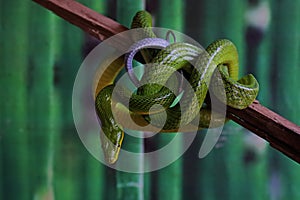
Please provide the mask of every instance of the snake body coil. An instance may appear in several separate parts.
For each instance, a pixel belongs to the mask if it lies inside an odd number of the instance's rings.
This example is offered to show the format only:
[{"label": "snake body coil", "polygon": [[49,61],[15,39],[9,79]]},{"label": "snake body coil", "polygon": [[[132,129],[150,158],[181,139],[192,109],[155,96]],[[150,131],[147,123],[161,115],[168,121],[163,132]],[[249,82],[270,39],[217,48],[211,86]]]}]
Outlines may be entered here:
[{"label": "snake body coil", "polygon": [[[103,132],[101,136],[102,147],[104,151],[105,157],[108,163],[112,164],[117,161],[118,156],[124,136],[123,128],[115,120],[112,111],[112,107],[117,108],[122,99],[130,98],[128,110],[134,119],[139,123],[146,125],[149,123],[154,126],[161,127],[161,132],[172,132],[178,130],[178,126],[192,124],[195,117],[200,111],[200,124],[196,128],[205,128],[210,120],[210,111],[202,106],[205,101],[212,77],[217,67],[220,75],[217,79],[224,85],[226,96],[225,103],[229,106],[239,109],[243,109],[250,105],[255,99],[258,93],[259,86],[253,75],[246,75],[238,81],[238,54],[235,45],[230,41],[225,39],[217,40],[207,47],[206,51],[190,44],[184,43],[177,43],[169,44],[161,39],[154,38],[154,33],[150,31],[151,23],[151,18],[149,13],[141,10],[134,18],[132,28],[143,27],[147,36],[145,40],[132,46],[129,54],[125,57],[126,59],[112,64],[108,68],[119,70],[107,70],[112,79],[104,84],[96,97],[95,104],[96,110],[101,122]],[[146,68],[141,81],[137,80],[134,76],[131,62],[135,53],[143,49],[144,48],[159,47],[163,49],[156,54],[151,60],[152,66]],[[169,81],[171,76],[178,70],[184,70],[189,72],[189,84],[193,92],[184,91],[180,105],[171,106],[175,99],[177,94],[164,86]],[[117,74],[123,66],[124,61],[128,72],[135,85],[140,85],[136,94],[130,94],[125,88],[118,93],[120,102],[115,102],[111,99],[114,88],[114,80]],[[157,104],[166,109],[167,117],[166,122],[162,124],[162,113],[158,110],[154,111],[149,119],[149,109]],[[212,89],[215,94],[221,91]],[[193,68],[189,65],[193,63]],[[121,114],[123,109],[119,109]],[[118,62],[119,66],[115,66]]]}]

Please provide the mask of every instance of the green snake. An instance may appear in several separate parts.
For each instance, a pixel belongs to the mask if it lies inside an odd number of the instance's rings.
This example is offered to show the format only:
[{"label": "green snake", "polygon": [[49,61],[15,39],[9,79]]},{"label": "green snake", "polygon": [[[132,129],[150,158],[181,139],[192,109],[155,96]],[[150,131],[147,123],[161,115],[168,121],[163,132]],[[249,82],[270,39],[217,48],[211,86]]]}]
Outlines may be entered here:
[{"label": "green snake", "polygon": [[[98,80],[98,87],[96,93],[95,106],[97,114],[101,122],[103,133],[100,134],[103,152],[106,160],[110,165],[117,161],[124,136],[123,128],[128,128],[137,129],[134,127],[124,127],[115,120],[114,116],[125,116],[129,113],[134,121],[142,128],[146,126],[151,130],[155,130],[148,127],[159,127],[161,132],[176,132],[181,125],[186,126],[188,130],[206,128],[210,121],[210,113],[207,95],[211,80],[217,68],[220,75],[219,77],[224,85],[226,94],[226,104],[237,109],[243,109],[250,105],[255,99],[259,90],[259,85],[254,76],[250,74],[245,76],[238,80],[238,54],[235,45],[227,39],[221,39],[215,41],[207,47],[205,51],[191,44],[177,42],[170,44],[163,44],[162,51],[143,49],[145,48],[157,47],[156,43],[150,44],[156,36],[150,29],[152,25],[151,16],[147,11],[141,11],[136,14],[133,20],[131,28],[136,28],[140,27],[145,29],[146,39],[140,44],[137,42],[130,52],[135,51],[131,56],[117,58],[113,63],[111,63],[105,71],[103,77]],[[177,94],[176,94],[165,86],[174,72],[182,69],[187,75],[192,92],[185,91],[180,101],[174,106],[173,104]],[[123,67],[126,62],[126,68],[133,80],[134,84],[138,86],[137,92],[132,94],[124,87],[117,93],[118,101],[112,98],[113,91],[115,88],[115,79]],[[150,61],[152,65],[146,68],[142,78],[140,81],[133,77],[131,61],[127,62],[129,57],[133,60],[133,56],[139,49],[146,60]],[[161,123],[163,115],[161,113],[163,107],[167,115],[165,123]],[[128,107],[124,106],[122,99],[130,98]],[[156,104],[160,105],[159,109],[148,111]],[[201,111],[199,122],[195,122],[195,118]],[[181,87],[180,83],[175,86],[176,87]],[[113,114],[113,110],[118,113]]]}]

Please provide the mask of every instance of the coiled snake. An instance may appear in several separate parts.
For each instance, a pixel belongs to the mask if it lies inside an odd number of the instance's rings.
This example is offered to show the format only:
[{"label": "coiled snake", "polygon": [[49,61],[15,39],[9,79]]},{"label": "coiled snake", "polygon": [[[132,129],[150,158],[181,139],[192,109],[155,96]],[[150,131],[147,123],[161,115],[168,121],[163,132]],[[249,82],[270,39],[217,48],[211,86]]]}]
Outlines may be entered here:
[{"label": "coiled snake", "polygon": [[[210,86],[215,84],[210,83],[216,70],[220,74],[219,78],[221,81],[226,94],[225,103],[229,106],[239,109],[243,109],[250,105],[255,99],[258,93],[259,87],[257,80],[250,74],[245,76],[238,80],[238,54],[235,45],[227,39],[223,39],[217,40],[210,44],[205,51],[193,45],[186,43],[177,42],[170,44],[162,39],[157,38],[150,28],[152,26],[151,15],[145,11],[140,11],[135,16],[132,23],[132,28],[145,28],[146,38],[134,44],[127,55],[116,60],[107,68],[105,80],[101,83],[102,87],[96,96],[95,105],[97,114],[101,122],[103,133],[100,134],[104,156],[108,163],[113,164],[118,158],[119,153],[124,136],[123,127],[115,119],[112,109],[117,110],[119,116],[125,113],[129,113],[134,121],[138,124],[143,127],[150,124],[152,128],[159,127],[159,132],[176,132],[179,126],[188,126],[196,124],[196,129],[207,128],[210,121],[209,97],[207,97],[207,93]],[[132,81],[138,88],[136,93],[130,94],[125,88],[116,93],[119,98],[119,102],[115,102],[112,98],[113,91],[115,87],[114,82],[121,69],[125,68],[123,63]],[[188,82],[193,91],[189,92],[183,84],[173,80],[172,84],[184,91],[183,95],[179,103],[173,105],[177,94],[165,86],[174,72],[180,70],[184,71],[184,76],[188,78]],[[140,82],[133,73],[132,60],[135,54],[140,51],[147,62],[151,61],[151,66],[147,66]],[[130,99],[128,107],[124,106],[120,106],[126,98]],[[162,120],[162,107],[167,116],[165,120]],[[195,116],[200,113],[200,120],[195,123]],[[156,104],[160,105],[158,109],[151,109]],[[154,50],[152,48],[161,48],[162,50]]]}]

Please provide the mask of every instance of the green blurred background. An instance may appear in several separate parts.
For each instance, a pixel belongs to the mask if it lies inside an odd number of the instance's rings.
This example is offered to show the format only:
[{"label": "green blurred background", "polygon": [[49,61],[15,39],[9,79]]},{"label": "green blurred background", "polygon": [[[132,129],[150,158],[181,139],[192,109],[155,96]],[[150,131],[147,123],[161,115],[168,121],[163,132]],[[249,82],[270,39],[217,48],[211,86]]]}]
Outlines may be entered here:
[{"label": "green blurred background", "polygon": [[[20,0],[7,1],[1,0],[0,55],[0,170],[0,199],[60,199],[64,200],[89,199],[201,199],[209,200],[218,199],[285,199],[296,200],[300,199],[300,168],[298,164],[273,149],[262,140],[233,122],[228,123],[216,148],[205,159],[198,159],[198,153],[204,134],[199,133],[192,145],[182,158],[165,168],[155,172],[140,174],[133,174],[115,171],[103,165],[90,155],[81,142],[74,126],[72,115],[72,88],[77,71],[85,56],[99,41],[93,39],[77,28],[33,2]],[[262,104],[272,109],[295,123],[300,125],[300,83],[298,79],[300,72],[300,0],[271,1],[265,0],[191,0],[184,1],[176,0],[106,0],[82,0],[80,2],[98,12],[114,19],[128,27],[135,12],[142,9],[150,11],[154,18],[156,26],[178,30],[193,38],[205,47],[217,38],[228,38],[238,46],[241,66],[241,74],[251,72],[258,78],[261,88],[258,98]],[[146,151],[169,140],[173,136],[160,134],[156,139],[146,141],[126,142],[138,150]],[[177,144],[178,149],[173,150],[180,150],[182,144]]]}]

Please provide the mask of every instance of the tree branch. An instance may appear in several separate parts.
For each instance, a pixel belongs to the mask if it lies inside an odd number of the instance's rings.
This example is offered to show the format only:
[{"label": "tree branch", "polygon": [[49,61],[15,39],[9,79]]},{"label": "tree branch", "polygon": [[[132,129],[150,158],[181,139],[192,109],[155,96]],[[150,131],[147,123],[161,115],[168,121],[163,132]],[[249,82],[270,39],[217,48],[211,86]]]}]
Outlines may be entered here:
[{"label": "tree branch", "polygon": [[[280,151],[300,164],[300,127],[296,125],[260,104],[258,101],[256,101],[246,109],[240,110],[229,107],[227,109],[227,117],[269,142],[272,147]],[[67,21],[77,26],[86,32],[100,40],[104,40],[118,33],[128,30],[128,29],[115,21],[100,14],[90,9],[75,1],[69,0],[33,0],[53,12]]]}]

